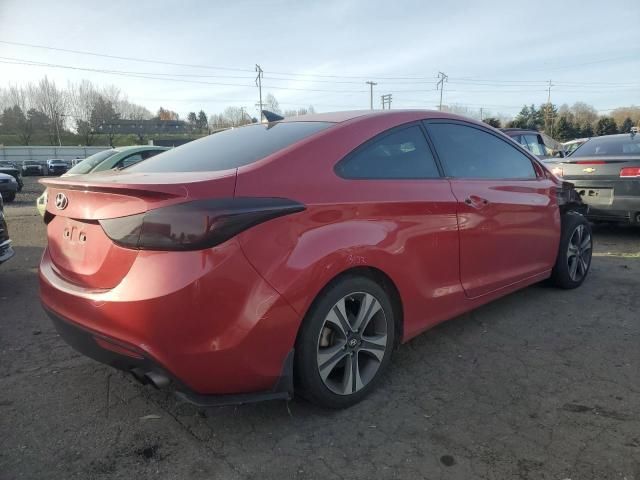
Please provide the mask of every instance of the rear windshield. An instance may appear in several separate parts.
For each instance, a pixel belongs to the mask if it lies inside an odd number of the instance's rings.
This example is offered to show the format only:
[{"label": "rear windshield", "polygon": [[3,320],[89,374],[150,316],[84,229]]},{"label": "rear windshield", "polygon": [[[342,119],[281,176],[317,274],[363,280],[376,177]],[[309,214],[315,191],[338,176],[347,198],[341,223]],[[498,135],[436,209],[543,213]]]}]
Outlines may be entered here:
[{"label": "rear windshield", "polygon": [[97,165],[118,152],[115,150],[106,150],[97,153],[88,157],[69,170],[67,173],[72,174],[83,174],[91,172]]},{"label": "rear windshield", "polygon": [[129,172],[177,172],[216,171],[236,168],[250,164],[331,126],[334,123],[324,122],[287,122],[271,124],[257,124],[226,130],[186,144],[168,151],[129,168]]},{"label": "rear windshield", "polygon": [[610,137],[596,137],[589,140],[574,151],[571,157],[590,156],[640,156],[640,135],[633,135]]}]

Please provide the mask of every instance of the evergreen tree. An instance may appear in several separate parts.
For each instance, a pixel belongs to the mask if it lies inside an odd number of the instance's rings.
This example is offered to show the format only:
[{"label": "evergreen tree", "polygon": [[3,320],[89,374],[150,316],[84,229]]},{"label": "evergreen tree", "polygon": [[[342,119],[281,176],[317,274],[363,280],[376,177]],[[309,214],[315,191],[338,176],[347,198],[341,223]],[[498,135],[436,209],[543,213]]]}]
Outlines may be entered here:
[{"label": "evergreen tree", "polygon": [[630,133],[633,126],[633,122],[631,118],[627,117],[622,124],[620,128],[620,133]]},{"label": "evergreen tree", "polygon": [[598,136],[605,135],[609,135],[618,133],[617,125],[614,119],[610,117],[601,117],[598,121],[596,125],[596,133]]},{"label": "evergreen tree", "polygon": [[501,123],[499,119],[493,117],[490,117],[483,119],[483,122],[495,128],[501,128]]}]

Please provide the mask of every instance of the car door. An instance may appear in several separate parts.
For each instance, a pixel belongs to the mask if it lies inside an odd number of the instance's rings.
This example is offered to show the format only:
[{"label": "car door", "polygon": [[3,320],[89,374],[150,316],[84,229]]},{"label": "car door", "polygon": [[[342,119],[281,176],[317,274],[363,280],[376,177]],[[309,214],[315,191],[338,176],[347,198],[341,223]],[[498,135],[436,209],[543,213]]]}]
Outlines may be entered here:
[{"label": "car door", "polygon": [[464,122],[431,120],[426,123],[428,133],[457,201],[460,236],[460,278],[466,295],[473,298],[489,293],[546,271],[552,268],[559,239],[559,212],[555,198],[555,184],[545,176],[541,167],[517,146],[493,132],[478,125]]}]

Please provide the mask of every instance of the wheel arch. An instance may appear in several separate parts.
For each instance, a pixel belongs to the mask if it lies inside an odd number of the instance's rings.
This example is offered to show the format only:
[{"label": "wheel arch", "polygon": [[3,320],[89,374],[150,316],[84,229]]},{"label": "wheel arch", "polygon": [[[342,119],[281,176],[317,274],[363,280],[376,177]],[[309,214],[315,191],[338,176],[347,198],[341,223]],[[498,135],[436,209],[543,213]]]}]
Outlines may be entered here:
[{"label": "wheel arch", "polygon": [[388,295],[393,309],[396,343],[401,343],[404,335],[404,308],[401,295],[396,284],[388,274],[375,266],[363,265],[360,266],[350,267],[338,273],[328,280],[324,284],[317,292],[303,313],[296,337],[299,335],[303,324],[309,313],[325,291],[342,278],[349,276],[359,276],[368,278],[372,280],[382,287]]}]

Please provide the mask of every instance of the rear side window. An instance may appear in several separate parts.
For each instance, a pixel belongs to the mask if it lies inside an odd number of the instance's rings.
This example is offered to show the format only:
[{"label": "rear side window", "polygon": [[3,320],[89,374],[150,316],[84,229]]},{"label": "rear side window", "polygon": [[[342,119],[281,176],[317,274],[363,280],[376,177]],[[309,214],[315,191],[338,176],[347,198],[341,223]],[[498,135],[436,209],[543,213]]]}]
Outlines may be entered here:
[{"label": "rear side window", "polygon": [[522,136],[524,142],[520,142],[524,147],[535,155],[542,156],[546,156],[546,150],[544,144],[540,142],[540,138],[534,134],[528,134]]},{"label": "rear side window", "polygon": [[216,171],[236,168],[247,165],[278,151],[333,125],[329,122],[285,122],[272,124],[258,124],[226,130],[186,144],[170,150],[131,167],[128,171],[147,172],[179,172]]},{"label": "rear side window", "polygon": [[523,179],[536,178],[535,170],[531,161],[528,157],[506,141],[492,134],[481,129],[459,124],[447,123],[429,123],[427,127],[429,134],[433,141],[435,148],[448,176],[460,178],[515,179]]},{"label": "rear side window", "polygon": [[336,173],[342,177],[352,179],[415,179],[436,178],[440,176],[436,164],[425,137],[420,127],[416,125],[385,134],[357,149],[343,160],[336,167]]}]

